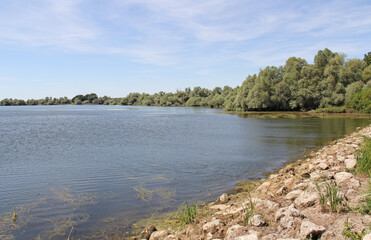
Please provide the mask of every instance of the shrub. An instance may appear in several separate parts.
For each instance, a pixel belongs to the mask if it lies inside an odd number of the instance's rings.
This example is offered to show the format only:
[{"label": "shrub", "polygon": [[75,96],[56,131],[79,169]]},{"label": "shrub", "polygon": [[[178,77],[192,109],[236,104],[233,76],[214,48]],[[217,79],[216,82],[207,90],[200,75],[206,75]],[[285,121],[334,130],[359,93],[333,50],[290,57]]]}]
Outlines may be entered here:
[{"label": "shrub", "polygon": [[348,109],[355,110],[359,112],[367,113],[371,113],[371,88],[366,88],[368,89],[364,89],[351,96],[349,100],[346,101],[346,108]]}]

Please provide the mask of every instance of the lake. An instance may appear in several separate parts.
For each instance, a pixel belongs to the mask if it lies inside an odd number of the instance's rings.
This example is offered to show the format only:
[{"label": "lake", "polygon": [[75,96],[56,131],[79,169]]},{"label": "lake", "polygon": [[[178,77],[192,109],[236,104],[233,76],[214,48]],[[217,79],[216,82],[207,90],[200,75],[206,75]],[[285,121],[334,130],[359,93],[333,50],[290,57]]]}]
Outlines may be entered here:
[{"label": "lake", "polygon": [[[190,204],[214,200],[222,193],[232,189],[240,181],[263,177],[265,173],[281,167],[286,163],[354,130],[359,126],[365,126],[371,123],[371,119],[349,118],[262,119],[248,115],[225,114],[213,109],[112,106],[36,106],[0,107],[0,239],[66,239],[72,225],[77,228],[76,237],[82,239],[97,239],[129,231],[132,223],[156,213],[172,211],[185,202]],[[17,216],[13,222],[14,212]]]}]

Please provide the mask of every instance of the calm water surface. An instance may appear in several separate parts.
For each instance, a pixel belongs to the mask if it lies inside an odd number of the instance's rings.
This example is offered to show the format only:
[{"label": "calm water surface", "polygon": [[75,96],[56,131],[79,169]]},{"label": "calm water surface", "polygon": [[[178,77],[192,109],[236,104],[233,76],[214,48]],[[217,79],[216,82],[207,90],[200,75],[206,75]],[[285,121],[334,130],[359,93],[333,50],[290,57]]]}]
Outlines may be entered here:
[{"label": "calm water surface", "polygon": [[[201,201],[214,200],[219,194],[231,189],[237,182],[263,176],[263,173],[280,167],[286,162],[330,141],[353,131],[359,126],[364,126],[370,123],[370,119],[335,118],[331,119],[272,119],[244,118],[236,115],[222,114],[215,110],[208,109],[143,107],[107,106],[27,106],[23,107],[0,107],[0,239],[65,239],[72,226],[77,226],[77,237],[81,239],[95,239],[126,231],[133,222],[156,213],[160,213],[172,210],[184,202],[194,203]],[[11,222],[14,210],[18,216],[15,223]]]}]

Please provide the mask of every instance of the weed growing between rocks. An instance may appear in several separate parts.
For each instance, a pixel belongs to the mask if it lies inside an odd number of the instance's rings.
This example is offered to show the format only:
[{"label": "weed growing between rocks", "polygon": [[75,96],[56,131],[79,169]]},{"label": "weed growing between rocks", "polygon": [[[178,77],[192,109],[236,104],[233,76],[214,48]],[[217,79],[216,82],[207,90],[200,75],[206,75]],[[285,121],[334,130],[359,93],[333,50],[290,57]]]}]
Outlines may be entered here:
[{"label": "weed growing between rocks", "polygon": [[323,211],[326,211],[327,207],[331,212],[338,212],[340,211],[340,207],[343,200],[343,199],[340,194],[341,190],[336,184],[334,181],[326,181],[328,182],[324,182],[324,187],[320,187],[317,183],[316,185],[319,196],[320,205],[321,205]]},{"label": "weed growing between rocks", "polygon": [[256,203],[252,198],[250,191],[247,191],[248,195],[248,203],[244,210],[245,214],[244,223],[245,225],[249,225],[253,216],[254,216],[254,212]]},{"label": "weed growing between rocks", "polygon": [[198,207],[196,204],[191,207],[187,204],[186,204],[182,206],[178,212],[179,218],[180,218],[181,226],[183,226],[187,224],[192,223],[195,219],[197,214],[198,208]]},{"label": "weed growing between rocks", "polygon": [[366,235],[366,231],[364,229],[361,234],[355,231],[352,231],[352,227],[349,223],[347,218],[347,220],[344,224],[345,227],[342,233],[342,234],[346,239],[353,240],[362,240],[365,235]]},{"label": "weed growing between rocks", "polygon": [[357,159],[356,172],[360,174],[363,174],[367,176],[371,176],[371,138],[369,137],[365,137],[364,142],[364,143],[361,147],[357,155]]}]

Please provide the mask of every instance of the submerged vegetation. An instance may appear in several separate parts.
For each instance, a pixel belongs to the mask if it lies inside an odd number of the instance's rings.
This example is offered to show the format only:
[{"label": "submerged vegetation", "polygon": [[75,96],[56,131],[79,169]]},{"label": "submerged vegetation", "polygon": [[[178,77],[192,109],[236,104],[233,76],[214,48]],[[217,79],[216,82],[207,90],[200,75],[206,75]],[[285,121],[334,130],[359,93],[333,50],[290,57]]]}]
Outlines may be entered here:
[{"label": "submerged vegetation", "polygon": [[37,100],[4,99],[0,101],[0,105],[47,105],[70,104],[132,105],[151,106],[177,106],[200,107],[221,108],[228,111],[303,111],[317,109],[321,112],[336,112],[355,111],[371,113],[371,75],[370,52],[362,59],[346,59],[344,54],[333,52],[326,48],[317,52],[312,65],[302,58],[290,57],[284,66],[267,66],[257,74],[249,75],[241,85],[234,88],[228,86],[216,87],[212,90],[199,87],[190,88],[172,93],[161,92],[153,94],[135,92],[121,98],[99,97],[94,93],[83,95],[78,95],[70,99],[66,97],[56,98],[48,97]]}]

